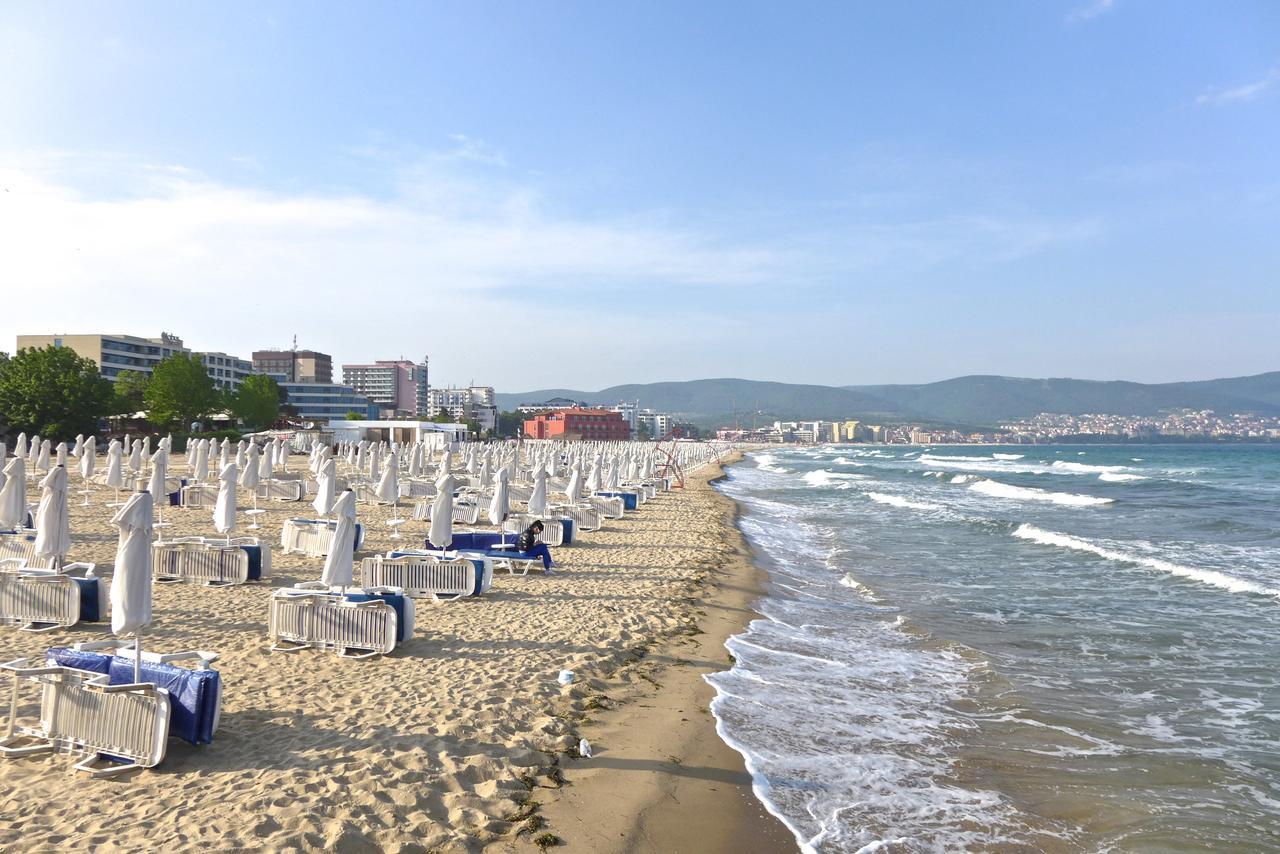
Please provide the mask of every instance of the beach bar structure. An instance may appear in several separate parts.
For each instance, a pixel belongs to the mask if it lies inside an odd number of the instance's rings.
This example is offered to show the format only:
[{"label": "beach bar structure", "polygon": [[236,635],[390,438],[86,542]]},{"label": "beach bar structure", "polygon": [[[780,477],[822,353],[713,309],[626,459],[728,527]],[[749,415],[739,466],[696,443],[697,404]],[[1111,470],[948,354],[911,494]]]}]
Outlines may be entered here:
[{"label": "beach bar structure", "polygon": [[336,442],[387,441],[404,445],[424,441],[429,447],[442,448],[447,443],[461,443],[469,440],[468,427],[464,424],[409,420],[329,420],[328,427]]}]

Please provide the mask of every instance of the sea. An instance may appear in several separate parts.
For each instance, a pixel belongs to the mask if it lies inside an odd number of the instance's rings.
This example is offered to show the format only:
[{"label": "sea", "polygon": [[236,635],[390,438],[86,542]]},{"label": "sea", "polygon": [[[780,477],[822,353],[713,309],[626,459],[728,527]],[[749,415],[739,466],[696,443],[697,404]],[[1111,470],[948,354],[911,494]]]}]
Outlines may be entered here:
[{"label": "sea", "polygon": [[832,445],[752,451],[718,487],[740,504],[739,525],[770,579],[756,621],[727,642],[732,666],[707,678],[717,691],[712,707],[722,739],[744,755],[759,799],[795,833],[801,849],[814,852],[1085,851],[1091,852],[1280,851],[1280,445],[876,446]]}]

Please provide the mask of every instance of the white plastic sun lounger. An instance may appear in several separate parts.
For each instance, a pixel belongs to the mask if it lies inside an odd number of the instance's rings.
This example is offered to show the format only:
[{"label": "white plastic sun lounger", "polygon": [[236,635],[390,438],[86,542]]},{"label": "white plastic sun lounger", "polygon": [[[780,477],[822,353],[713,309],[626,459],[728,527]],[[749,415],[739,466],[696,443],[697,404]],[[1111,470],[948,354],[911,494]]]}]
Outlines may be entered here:
[{"label": "white plastic sun lounger", "polygon": [[551,547],[557,547],[563,545],[564,539],[564,529],[562,524],[555,518],[540,517],[525,513],[510,514],[504,522],[502,527],[505,532],[517,534],[521,533],[535,521],[541,521],[543,525],[543,530],[536,540]]},{"label": "white plastic sun lounger", "polygon": [[622,497],[612,497],[590,496],[586,500],[591,506],[605,518],[612,519],[618,519],[623,517],[625,512],[625,503]]},{"label": "white plastic sun lounger", "polygon": [[0,533],[0,561],[14,564],[13,568],[20,566],[39,566],[47,564],[47,561],[37,560],[35,553],[35,544],[36,532],[32,530],[20,530],[16,531]]},{"label": "white plastic sun lounger", "polygon": [[[221,686],[219,674],[208,666],[217,659],[216,653],[192,652],[164,655],[144,652],[141,663],[143,683],[133,683],[134,665],[133,655],[112,655],[91,650],[116,648],[117,642],[107,641],[50,649],[42,666],[30,666],[27,659],[17,659],[0,665],[14,677],[7,724],[0,742],[0,754],[7,758],[52,752],[65,752],[87,756],[74,767],[96,777],[105,777],[141,767],[154,767],[164,758],[168,736],[174,735],[196,745],[210,743],[220,716]],[[177,667],[169,662],[199,658],[199,670]],[[40,699],[23,697],[22,687],[34,688]],[[110,764],[98,765],[106,756]]]},{"label": "white plastic sun lounger", "polygon": [[[107,585],[94,575],[94,565],[82,563],[68,564],[59,571],[21,567],[16,560],[0,562],[0,625],[16,626],[26,631],[44,631],[72,627],[82,620],[99,621],[106,613]],[[79,574],[79,579],[74,578],[72,574]]]},{"label": "white plastic sun lounger", "polygon": [[434,483],[428,480],[406,479],[399,481],[400,497],[410,499],[433,498],[437,493]]},{"label": "white plastic sun lounger", "polygon": [[[452,519],[454,523],[466,525],[473,525],[478,523],[480,517],[481,505],[477,503],[465,503],[455,502],[452,509]],[[430,521],[433,504],[433,500],[421,500],[414,506],[413,517],[414,521]]]},{"label": "white plastic sun lounger", "polygon": [[[303,589],[277,589],[270,600],[269,631],[273,651],[295,651],[308,648],[336,651],[341,658],[367,658],[392,652],[398,641],[411,637],[413,628],[413,600],[401,595],[389,594],[387,589],[359,590],[344,594],[331,591],[327,588],[305,589],[317,585],[300,585]],[[404,624],[400,620],[400,613],[404,613]]]},{"label": "white plastic sun lounger", "polygon": [[304,496],[304,483],[300,480],[274,480],[261,482],[256,489],[257,496],[262,499],[293,502],[302,500]]},{"label": "white plastic sun lounger", "polygon": [[218,487],[210,484],[192,484],[181,488],[180,503],[183,508],[212,508],[217,501]]},{"label": "white plastic sun lounger", "polygon": [[581,532],[598,530],[602,524],[602,515],[592,507],[562,504],[552,504],[551,509],[553,514],[572,520],[576,531]]},{"label": "white plastic sun lounger", "polygon": [[474,562],[464,558],[444,559],[433,556],[417,555],[379,556],[362,559],[360,567],[360,581],[365,587],[392,587],[402,589],[407,596],[440,600],[455,600],[477,592],[476,566]]},{"label": "white plastic sun lounger", "polygon": [[[285,521],[282,528],[281,547],[286,554],[297,553],[313,557],[326,557],[332,544],[336,523],[330,520],[316,519],[290,519]],[[359,550],[363,543],[363,526],[357,523],[355,549]]]},{"label": "white plastic sun lounger", "polygon": [[271,565],[271,545],[250,537],[223,540],[189,537],[153,543],[152,552],[153,576],[158,583],[198,583],[210,586],[225,586],[241,584],[269,576]]}]

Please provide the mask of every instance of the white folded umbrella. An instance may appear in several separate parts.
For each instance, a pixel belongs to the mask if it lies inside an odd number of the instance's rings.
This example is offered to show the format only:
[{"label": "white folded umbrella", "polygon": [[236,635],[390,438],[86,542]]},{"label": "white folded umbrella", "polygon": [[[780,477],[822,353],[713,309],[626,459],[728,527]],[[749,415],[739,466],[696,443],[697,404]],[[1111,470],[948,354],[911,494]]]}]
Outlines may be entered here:
[{"label": "white folded umbrella", "polygon": [[26,525],[27,517],[26,474],[26,462],[23,456],[15,456],[6,463],[4,469],[6,480],[0,488],[0,529],[15,529]]},{"label": "white folded umbrella", "polygon": [[25,458],[28,453],[28,440],[25,432],[21,432],[16,440],[14,452],[15,456]]},{"label": "white folded umbrella", "polygon": [[325,585],[343,587],[350,586],[353,582],[353,559],[355,539],[356,515],[356,505],[354,493],[350,490],[345,490],[333,505],[331,512],[336,518],[336,526],[330,549],[325,559],[321,580]]},{"label": "white folded umbrella", "polygon": [[67,504],[67,473],[64,466],[54,466],[41,482],[42,494],[35,520],[36,525],[35,552],[37,556],[49,558],[54,565],[61,565],[70,549],[69,515]]},{"label": "white folded umbrella", "polygon": [[392,450],[384,462],[383,469],[375,491],[379,499],[385,502],[395,504],[398,500],[399,495],[398,474],[398,452]]},{"label": "white folded umbrella", "polygon": [[529,513],[538,516],[544,516],[549,512],[548,501],[548,471],[543,467],[539,467],[534,474],[534,487],[527,504]]},{"label": "white folded umbrella", "polygon": [[236,521],[236,495],[235,488],[237,476],[236,468],[233,463],[229,462],[221,468],[219,475],[219,489],[213,513],[214,526],[218,533],[229,534],[234,530]]},{"label": "white folded umbrella", "polygon": [[132,473],[136,473],[140,472],[142,468],[142,443],[139,441],[133,441],[129,452],[128,467]]},{"label": "white folded umbrella", "polygon": [[326,516],[331,513],[335,503],[336,473],[336,461],[330,458],[321,466],[317,478],[317,493],[312,505],[318,515]]},{"label": "white folded umbrella", "polygon": [[487,515],[490,523],[499,527],[509,514],[509,498],[510,494],[507,469],[498,470],[494,489],[494,493],[489,505]]},{"label": "white folded umbrella", "polygon": [[150,624],[152,616],[151,598],[152,580],[152,531],[153,497],[150,492],[137,492],[130,497],[110,521],[120,530],[110,593],[112,630],[117,637],[132,636],[135,642],[135,682],[140,681],[141,639],[142,630]]},{"label": "white folded umbrella", "polygon": [[452,543],[453,492],[456,485],[453,476],[444,473],[436,482],[437,494],[433,500],[431,515],[431,521],[428,537],[430,543],[440,549],[447,549]]}]

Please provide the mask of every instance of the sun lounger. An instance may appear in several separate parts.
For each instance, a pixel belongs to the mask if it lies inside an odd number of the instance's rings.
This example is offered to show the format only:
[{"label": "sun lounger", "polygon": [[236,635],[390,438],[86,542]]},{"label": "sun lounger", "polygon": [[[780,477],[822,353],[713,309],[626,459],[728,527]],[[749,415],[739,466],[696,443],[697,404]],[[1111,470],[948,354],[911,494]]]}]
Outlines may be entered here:
[{"label": "sun lounger", "polygon": [[98,622],[106,618],[107,610],[108,588],[105,580],[94,576],[94,564],[76,563],[65,565],[58,571],[25,567],[15,559],[0,561],[0,625],[17,626],[26,631],[43,631],[74,626],[79,622]]},{"label": "sun lounger", "polygon": [[399,483],[400,497],[409,499],[433,498],[437,493],[434,483],[428,480],[410,479],[401,479]]},{"label": "sun lounger", "polygon": [[180,505],[185,508],[212,508],[217,501],[218,486],[210,484],[191,484],[182,487],[180,491]]},{"label": "sun lounger", "polygon": [[402,589],[407,596],[422,598],[427,597],[439,600],[452,600],[467,596],[479,596],[488,589],[491,583],[491,573],[487,561],[457,557],[451,559],[435,556],[391,551],[388,555],[365,558],[360,564],[360,582],[367,587],[392,587]]},{"label": "sun lounger", "polygon": [[[285,521],[282,529],[281,546],[285,554],[298,553],[314,557],[322,557],[328,555],[337,522],[321,519],[290,519]],[[357,522],[354,550],[358,551],[362,547],[364,530],[362,525]]]},{"label": "sun lounger", "polygon": [[543,522],[543,531],[538,537],[538,541],[552,547],[558,547],[567,544],[566,537],[566,524],[570,529],[573,525],[571,520],[561,520],[551,517],[541,517],[523,513],[509,515],[503,524],[503,530],[509,533],[519,534],[536,520]]},{"label": "sun lounger", "polygon": [[260,580],[271,573],[271,546],[251,537],[224,539],[189,537],[153,543],[153,576],[158,583],[201,583],[210,586],[225,586]]},{"label": "sun lounger", "polygon": [[613,519],[622,518],[625,511],[625,503],[624,498],[598,494],[585,498],[585,501],[604,518]]},{"label": "sun lounger", "polygon": [[558,517],[572,521],[575,534],[580,531],[584,532],[598,530],[602,524],[602,514],[593,507],[589,506],[560,504],[552,504],[551,509],[552,513]]},{"label": "sun lounger", "polygon": [[[7,728],[0,742],[0,755],[15,757],[52,752],[67,752],[86,756],[75,768],[100,778],[140,767],[153,767],[163,761],[169,736],[179,737],[195,745],[210,743],[220,718],[221,682],[218,672],[208,667],[218,656],[203,652],[162,655],[144,652],[140,666],[142,682],[134,682],[134,659],[131,653],[114,655],[95,650],[116,648],[115,640],[47,650],[44,666],[30,666],[25,658],[0,664],[0,669],[12,674],[13,684]],[[173,661],[199,659],[200,669],[174,666]],[[34,706],[29,724],[20,722],[18,711]],[[21,689],[25,686],[40,696],[23,702]]]},{"label": "sun lounger", "polygon": [[[452,509],[453,522],[458,524],[473,525],[479,521],[481,509],[481,503],[455,502]],[[433,500],[421,500],[414,506],[413,519],[419,521],[430,521]]]},{"label": "sun lounger", "polygon": [[277,589],[270,598],[269,633],[273,651],[294,651],[307,648],[336,651],[343,658],[364,658],[390,653],[398,643],[412,637],[414,622],[413,600],[391,588],[354,589],[349,593],[336,592],[315,582],[288,589]]},{"label": "sun lounger", "polygon": [[618,490],[616,491],[605,491],[595,493],[595,498],[600,499],[620,499],[623,503],[623,510],[637,510],[640,502],[639,494],[635,492]]},{"label": "sun lounger", "polygon": [[300,480],[274,480],[261,482],[256,489],[258,498],[263,499],[281,501],[301,501],[304,496],[304,483]]}]

